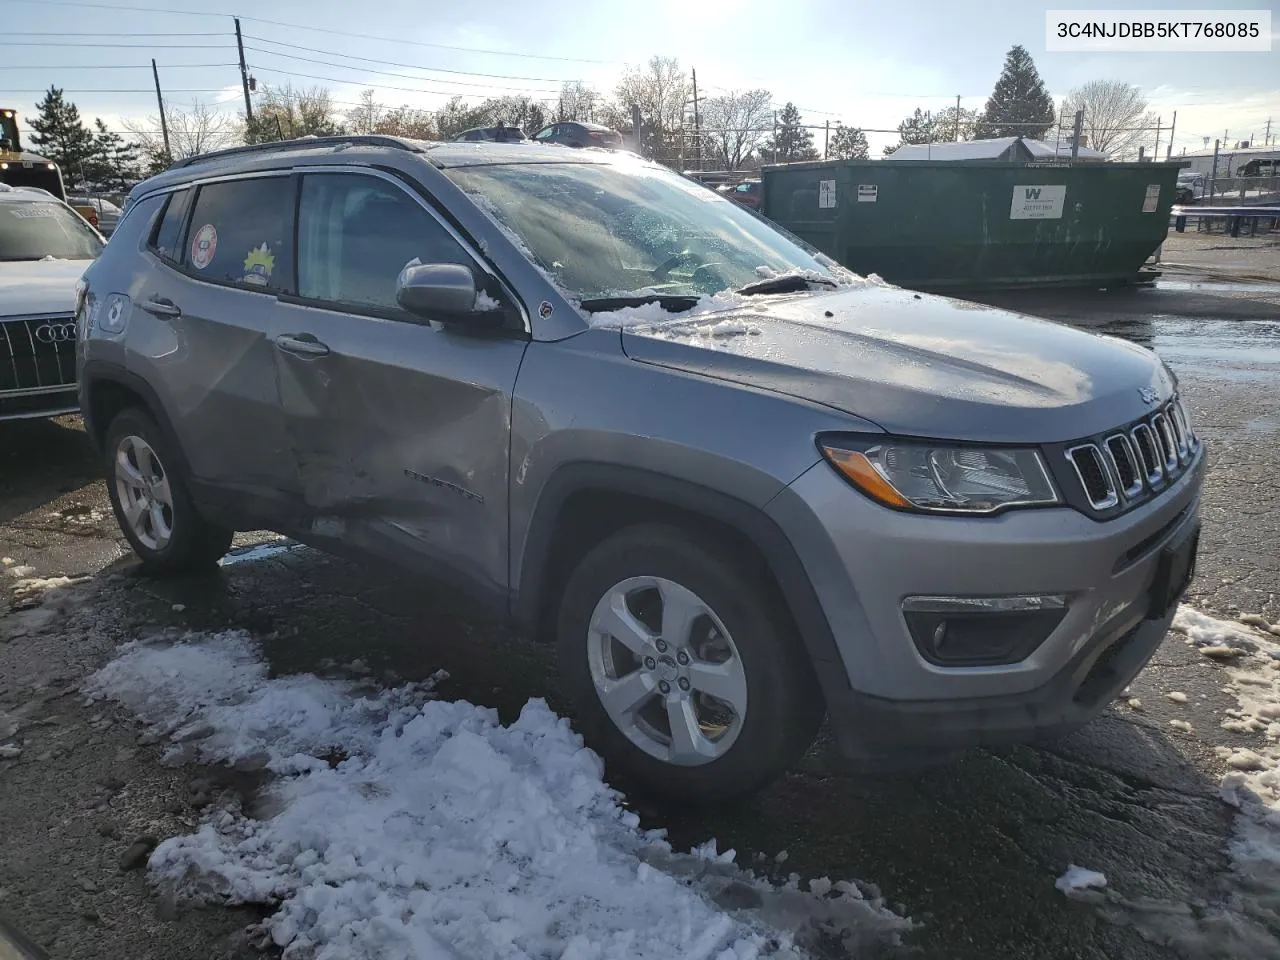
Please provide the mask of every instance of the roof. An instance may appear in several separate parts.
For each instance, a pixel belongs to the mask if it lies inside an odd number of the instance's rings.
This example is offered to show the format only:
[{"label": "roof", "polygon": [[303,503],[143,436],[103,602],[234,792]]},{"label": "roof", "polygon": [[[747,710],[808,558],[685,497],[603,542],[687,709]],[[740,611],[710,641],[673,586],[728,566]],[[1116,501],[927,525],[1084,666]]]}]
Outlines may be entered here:
[{"label": "roof", "polygon": [[[905,145],[883,159],[888,160],[929,160],[938,161],[997,160],[1018,142],[1036,159],[1068,159],[1072,156],[1069,147],[1056,147],[1039,140],[1012,136],[994,139],[909,145]],[[1106,154],[1090,148],[1081,147],[1077,154],[1078,159],[1106,160]]]},{"label": "roof", "polygon": [[[1271,155],[1280,156],[1280,144],[1275,145],[1241,148],[1222,147],[1216,152],[1220,158],[1224,156],[1254,155],[1263,157]],[[1176,159],[1209,158],[1214,156],[1214,151],[1210,149],[1201,151],[1189,152],[1181,155]]]},{"label": "roof", "polygon": [[60,202],[57,197],[50,192],[41,188],[24,186],[13,186],[0,182],[0,202],[47,202],[51,201]]}]

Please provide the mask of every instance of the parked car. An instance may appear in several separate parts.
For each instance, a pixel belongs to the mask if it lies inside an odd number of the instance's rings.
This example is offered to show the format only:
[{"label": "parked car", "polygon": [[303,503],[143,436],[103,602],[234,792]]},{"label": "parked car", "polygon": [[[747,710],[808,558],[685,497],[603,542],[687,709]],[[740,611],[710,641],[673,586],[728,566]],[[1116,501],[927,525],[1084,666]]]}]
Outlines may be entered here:
[{"label": "parked car", "polygon": [[610,766],[652,791],[704,801],[743,795],[770,781],[806,751],[825,713],[844,752],[870,763],[907,756],[934,761],[968,745],[1027,740],[1073,730],[1096,716],[1131,681],[1161,642],[1194,569],[1205,458],[1171,372],[1151,350],[1048,322],[865,281],[738,205],[653,163],[606,151],[544,152],[507,144],[434,144],[364,136],[231,149],[186,160],[136,188],[115,240],[87,272],[80,394],[88,433],[101,448],[110,498],[124,534],[146,565],[166,571],[209,565],[229,548],[233,530],[270,529],[325,550],[386,561],[445,582],[557,648],[564,689],[575,699],[577,725]]},{"label": "parked car", "polygon": [[1205,174],[1192,171],[1179,171],[1175,189],[1175,202],[1182,204],[1191,204],[1205,197],[1208,189],[1208,179]]},{"label": "parked car", "polygon": [[519,127],[501,125],[496,126],[472,128],[465,131],[455,138],[455,142],[522,142],[529,139]]},{"label": "parked car", "polygon": [[762,201],[762,182],[758,180],[750,180],[734,184],[732,183],[722,185],[716,189],[730,199],[754,210],[760,210]]},{"label": "parked car", "polygon": [[87,264],[103,250],[103,239],[68,206],[41,189],[13,188],[0,183],[0,420],[54,416],[77,411],[76,374],[76,318],[77,283]]},{"label": "parked car", "polygon": [[599,147],[611,149],[622,149],[622,135],[608,127],[592,123],[572,121],[550,124],[535,132],[532,139],[537,142],[550,143],[558,143],[573,147]]},{"label": "parked car", "polygon": [[92,213],[85,218],[105,237],[109,238],[114,231],[122,214],[121,208],[105,198],[81,196],[68,197],[68,203],[82,213]]}]

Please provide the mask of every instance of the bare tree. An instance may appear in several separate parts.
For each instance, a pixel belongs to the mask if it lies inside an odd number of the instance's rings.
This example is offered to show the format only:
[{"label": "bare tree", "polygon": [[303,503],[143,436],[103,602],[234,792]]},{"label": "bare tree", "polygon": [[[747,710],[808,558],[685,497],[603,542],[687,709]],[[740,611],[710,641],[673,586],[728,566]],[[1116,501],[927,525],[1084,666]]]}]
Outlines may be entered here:
[{"label": "bare tree", "polygon": [[1077,110],[1084,110],[1082,131],[1088,136],[1088,146],[1115,156],[1122,156],[1135,152],[1138,144],[1152,138],[1156,121],[1155,114],[1147,110],[1147,103],[1136,86],[1113,80],[1095,80],[1072,90],[1063,104],[1064,121],[1070,124]]},{"label": "bare tree", "polygon": [[722,96],[710,98],[703,102],[700,113],[703,154],[710,155],[728,171],[739,169],[771,130],[772,98],[769,90],[753,89],[745,91],[732,91]]},{"label": "bare tree", "polygon": [[680,153],[685,108],[691,93],[691,79],[682,70],[676,58],[654,56],[644,68],[628,67],[614,92],[620,108],[628,114],[633,106],[639,107],[641,118],[641,148],[643,153],[656,159],[675,159]]},{"label": "bare tree", "polygon": [[169,149],[166,153],[162,127],[157,114],[138,122],[125,121],[123,125],[129,131],[138,147],[148,171],[153,173],[163,169],[176,161],[231,145],[242,140],[245,130],[237,118],[218,112],[197,99],[187,111],[167,105],[166,116],[169,138]]},{"label": "bare tree", "polygon": [[600,93],[593,88],[579,81],[568,81],[562,84],[561,91],[554,115],[556,122],[565,121],[581,121],[592,122],[596,120],[596,112],[602,99]]},{"label": "bare tree", "polygon": [[376,93],[373,89],[366,89],[360,95],[357,106],[347,111],[346,119],[352,133],[361,134],[371,134],[378,131],[378,127],[386,112],[386,106],[377,100]]},{"label": "bare tree", "polygon": [[375,133],[424,140],[434,140],[439,136],[434,115],[428,110],[403,105],[385,111],[377,122],[373,132]]},{"label": "bare tree", "polygon": [[343,126],[336,113],[329,90],[320,86],[304,89],[294,89],[291,84],[266,88],[259,95],[253,123],[247,129],[246,140],[252,144],[308,136],[326,136],[342,133]]}]

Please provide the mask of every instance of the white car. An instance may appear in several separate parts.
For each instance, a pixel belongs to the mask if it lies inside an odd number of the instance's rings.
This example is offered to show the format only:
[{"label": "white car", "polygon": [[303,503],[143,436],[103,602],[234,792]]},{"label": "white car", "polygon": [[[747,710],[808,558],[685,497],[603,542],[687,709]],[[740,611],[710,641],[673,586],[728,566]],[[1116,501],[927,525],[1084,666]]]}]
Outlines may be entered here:
[{"label": "white car", "polygon": [[0,185],[0,420],[54,416],[78,411],[76,364],[76,311],[77,283],[87,266],[103,250],[103,239],[73,209],[45,192]]}]

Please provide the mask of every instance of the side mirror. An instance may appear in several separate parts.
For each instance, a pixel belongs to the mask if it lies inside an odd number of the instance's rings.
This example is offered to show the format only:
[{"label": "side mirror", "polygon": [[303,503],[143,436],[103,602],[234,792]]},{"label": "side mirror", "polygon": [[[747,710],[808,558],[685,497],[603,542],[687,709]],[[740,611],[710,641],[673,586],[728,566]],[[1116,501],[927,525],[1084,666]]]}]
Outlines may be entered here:
[{"label": "side mirror", "polygon": [[407,311],[424,318],[446,322],[466,319],[477,314],[478,289],[472,270],[460,264],[442,263],[422,264],[415,262],[406,266],[397,279],[396,297],[398,304]]}]

